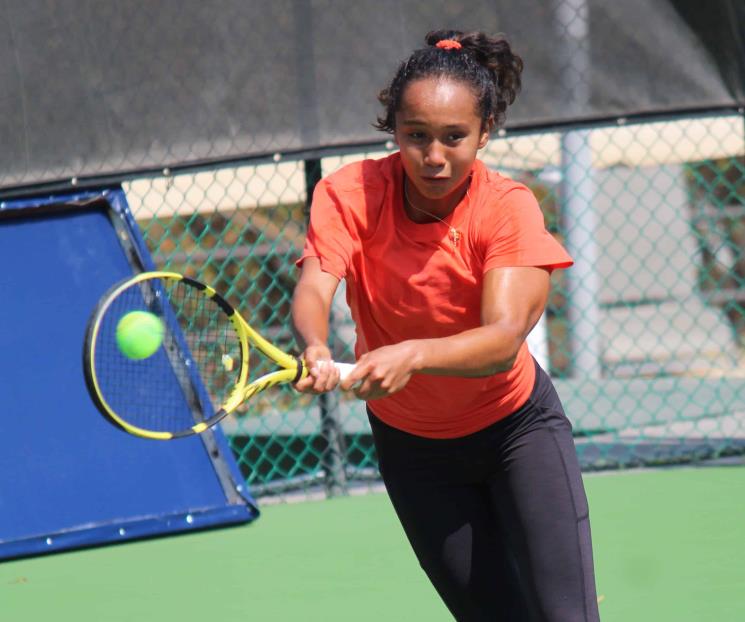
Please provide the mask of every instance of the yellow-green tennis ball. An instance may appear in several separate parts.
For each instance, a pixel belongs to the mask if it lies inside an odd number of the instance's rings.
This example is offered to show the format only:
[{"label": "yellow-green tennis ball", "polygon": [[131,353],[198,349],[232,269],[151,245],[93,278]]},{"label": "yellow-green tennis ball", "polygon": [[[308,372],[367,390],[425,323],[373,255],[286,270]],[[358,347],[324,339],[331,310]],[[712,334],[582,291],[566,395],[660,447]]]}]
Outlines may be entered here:
[{"label": "yellow-green tennis ball", "polygon": [[124,315],[119,321],[116,328],[116,342],[123,355],[131,359],[140,360],[152,356],[158,349],[163,341],[164,327],[160,318],[153,314],[145,311],[133,311]]}]

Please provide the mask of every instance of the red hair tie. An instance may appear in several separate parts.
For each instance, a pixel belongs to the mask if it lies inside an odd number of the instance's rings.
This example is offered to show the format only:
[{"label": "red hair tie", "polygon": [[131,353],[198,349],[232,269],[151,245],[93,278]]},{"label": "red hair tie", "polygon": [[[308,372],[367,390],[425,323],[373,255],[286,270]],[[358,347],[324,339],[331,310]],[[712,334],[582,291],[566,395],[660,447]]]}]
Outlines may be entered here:
[{"label": "red hair tie", "polygon": [[438,48],[446,50],[458,50],[462,48],[461,43],[455,40],[449,39],[444,39],[437,42],[435,46]]}]

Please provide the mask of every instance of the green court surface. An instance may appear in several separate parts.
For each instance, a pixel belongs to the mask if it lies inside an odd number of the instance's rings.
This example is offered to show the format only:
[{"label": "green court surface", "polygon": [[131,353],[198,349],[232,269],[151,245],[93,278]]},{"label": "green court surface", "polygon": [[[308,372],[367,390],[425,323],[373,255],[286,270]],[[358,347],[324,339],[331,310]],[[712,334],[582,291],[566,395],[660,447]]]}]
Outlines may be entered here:
[{"label": "green court surface", "polygon": [[[424,577],[406,543],[385,494],[372,494],[325,501],[266,506],[260,519],[252,525],[0,563],[0,618],[3,622],[174,621],[228,622],[252,620],[303,621],[442,621],[451,619]],[[702,622],[740,622],[745,620],[745,466],[670,469],[589,475],[585,477],[591,508],[601,615],[603,622]]]}]

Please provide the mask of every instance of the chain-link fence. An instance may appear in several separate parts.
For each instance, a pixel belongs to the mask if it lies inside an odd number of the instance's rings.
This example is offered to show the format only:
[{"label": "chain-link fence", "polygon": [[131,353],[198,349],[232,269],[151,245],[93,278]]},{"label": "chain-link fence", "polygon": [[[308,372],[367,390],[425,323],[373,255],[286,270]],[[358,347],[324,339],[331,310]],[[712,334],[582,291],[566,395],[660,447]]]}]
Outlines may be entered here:
[{"label": "chain-link fence", "polygon": [[[742,4],[729,0],[608,3],[602,0],[515,1],[401,0],[263,0],[254,2],[169,0],[153,3],[87,2],[65,10],[60,4],[8,0],[0,10],[0,54],[5,59],[0,107],[0,197],[123,183],[157,266],[180,271],[214,285],[234,303],[264,335],[284,349],[297,351],[290,328],[290,305],[314,184],[347,161],[390,154],[395,145],[382,142],[370,123],[380,111],[375,97],[397,64],[435,28],[503,32],[525,62],[524,89],[508,116],[510,130],[496,135],[482,155],[488,166],[529,185],[540,201],[549,228],[573,254],[575,266],[554,272],[548,310],[530,337],[531,350],[554,379],[574,427],[583,466],[595,469],[697,460],[745,452],[745,134],[742,36],[737,28],[745,14]],[[282,498],[292,491],[333,495],[366,488],[377,481],[376,460],[362,403],[338,392],[312,399],[285,388],[264,393],[223,425],[247,482],[257,496]],[[354,330],[341,290],[333,307],[331,339],[336,360],[351,362]]]},{"label": "chain-link fence", "polygon": [[[539,199],[549,229],[570,249],[576,263],[570,270],[554,272],[548,309],[529,339],[533,353],[554,378],[574,428],[582,462],[586,470],[700,460],[745,452],[745,121],[739,114],[678,118],[638,124],[626,123],[538,133],[499,133],[481,155],[489,166],[528,185]],[[333,150],[255,160],[181,174],[134,179],[125,185],[128,199],[159,267],[178,270],[214,285],[242,310],[257,329],[285,350],[297,351],[290,328],[290,303],[307,222],[309,193],[320,177],[355,159],[385,156],[395,145],[381,143],[376,151],[345,153]],[[263,394],[223,425],[247,483],[257,496],[281,498],[290,492],[336,494],[365,489],[377,481],[376,459],[362,402],[338,393],[313,398],[285,388]],[[352,361],[354,331],[341,287],[332,312],[332,346],[336,360]]]}]

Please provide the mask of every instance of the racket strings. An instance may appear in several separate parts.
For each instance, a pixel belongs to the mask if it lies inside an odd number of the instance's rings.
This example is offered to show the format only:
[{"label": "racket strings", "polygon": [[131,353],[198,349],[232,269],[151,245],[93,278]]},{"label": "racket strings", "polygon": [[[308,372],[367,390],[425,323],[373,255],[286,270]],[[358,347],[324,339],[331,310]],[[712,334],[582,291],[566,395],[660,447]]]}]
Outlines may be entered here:
[{"label": "racket strings", "polygon": [[235,385],[240,370],[241,358],[241,348],[231,321],[222,309],[210,298],[195,288],[179,281],[172,284],[168,291],[171,307],[175,310],[180,330],[184,335],[192,360],[199,370],[210,394],[212,404],[216,408],[225,401]]}]

